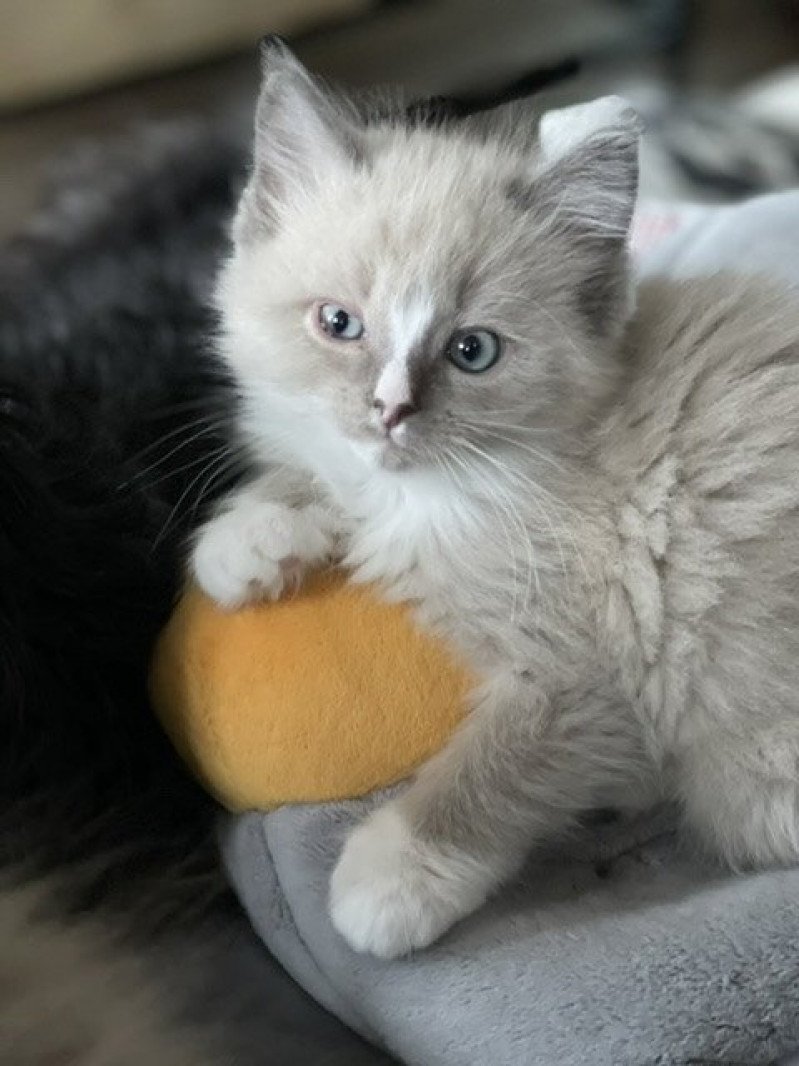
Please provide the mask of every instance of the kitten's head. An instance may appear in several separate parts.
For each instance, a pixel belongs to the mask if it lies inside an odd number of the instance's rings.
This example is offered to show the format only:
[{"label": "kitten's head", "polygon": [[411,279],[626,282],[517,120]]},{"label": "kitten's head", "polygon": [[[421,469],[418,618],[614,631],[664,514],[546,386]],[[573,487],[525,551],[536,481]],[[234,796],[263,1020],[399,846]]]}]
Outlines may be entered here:
[{"label": "kitten's head", "polygon": [[264,46],[264,80],[257,111],[253,170],[234,225],[235,249],[221,279],[219,294],[228,356],[246,401],[246,425],[255,442],[269,436],[276,409],[295,412],[308,434],[315,419],[352,445],[352,454],[393,470],[437,464],[453,470],[484,454],[523,446],[528,434],[571,431],[608,387],[615,367],[614,347],[631,308],[626,242],[636,191],[638,124],[630,109],[615,97],[546,115],[540,124],[522,107],[504,107],[477,120],[423,121],[398,111],[372,115],[319,86],[280,41]]}]

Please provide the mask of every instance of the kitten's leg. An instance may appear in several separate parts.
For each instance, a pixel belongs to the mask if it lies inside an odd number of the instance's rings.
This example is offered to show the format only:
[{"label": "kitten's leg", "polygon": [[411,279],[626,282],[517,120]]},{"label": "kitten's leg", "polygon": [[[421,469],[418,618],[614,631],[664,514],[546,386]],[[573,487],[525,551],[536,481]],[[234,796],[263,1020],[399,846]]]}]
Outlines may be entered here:
[{"label": "kitten's leg", "polygon": [[733,736],[719,730],[693,742],[683,753],[679,766],[679,788],[688,825],[712,851],[721,856],[734,868],[774,865],[790,865],[799,862],[799,726],[794,725]]},{"label": "kitten's leg", "polygon": [[335,523],[332,513],[316,503],[296,507],[275,500],[273,481],[255,482],[234,493],[200,531],[191,555],[191,569],[200,586],[223,607],[233,608],[253,599],[279,597],[286,586],[298,582],[305,567],[330,559],[335,547]]},{"label": "kitten's leg", "polygon": [[500,882],[516,871],[531,845],[563,830],[599,796],[618,784],[648,773],[633,716],[597,695],[583,694],[556,710],[529,681],[519,676],[502,676],[483,687],[470,718],[445,749],[421,769],[412,785],[397,799],[378,809],[348,838],[331,880],[330,911],[334,925],[354,948],[388,958],[428,945],[459,919],[479,907]]}]

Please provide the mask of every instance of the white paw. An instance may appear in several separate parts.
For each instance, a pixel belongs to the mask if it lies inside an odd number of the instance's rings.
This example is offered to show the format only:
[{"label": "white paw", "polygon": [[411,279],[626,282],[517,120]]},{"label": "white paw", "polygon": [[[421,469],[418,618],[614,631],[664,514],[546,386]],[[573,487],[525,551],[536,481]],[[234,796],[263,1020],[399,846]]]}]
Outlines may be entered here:
[{"label": "white paw", "polygon": [[265,598],[277,599],[286,588],[298,584],[305,566],[325,559],[331,553],[332,541],[329,531],[321,524],[317,510],[312,508],[296,509],[265,501],[251,502],[221,512],[201,530],[192,554],[191,567],[197,581],[207,594],[223,607],[234,608],[253,600]]},{"label": "white paw", "polygon": [[401,812],[393,804],[380,809],[355,830],[348,838],[331,878],[329,906],[332,923],[353,949],[385,958],[393,958],[427,946],[439,937],[456,921],[480,906],[487,894],[486,871],[480,864],[455,853],[444,853],[430,843],[415,838]]}]

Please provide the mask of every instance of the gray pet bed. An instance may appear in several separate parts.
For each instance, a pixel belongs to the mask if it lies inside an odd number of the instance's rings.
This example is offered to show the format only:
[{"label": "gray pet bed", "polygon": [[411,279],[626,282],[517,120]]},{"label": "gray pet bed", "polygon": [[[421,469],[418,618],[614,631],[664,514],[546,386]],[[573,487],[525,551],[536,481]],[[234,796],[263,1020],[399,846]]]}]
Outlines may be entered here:
[{"label": "gray pet bed", "polygon": [[[326,910],[327,882],[345,833],[373,801],[245,814],[226,824],[223,841],[228,870],[255,928],[284,966],[313,996],[358,1031],[413,1066],[696,1066],[707,1063],[749,1066],[781,1062],[799,1047],[799,870],[765,872],[736,877],[679,852],[666,811],[635,822],[592,827],[556,850],[536,854],[514,884],[430,949],[410,959],[384,962],[353,953],[331,927]],[[741,262],[799,281],[799,193],[789,193],[731,209],[672,211],[645,220],[635,235],[642,269],[694,274]]]},{"label": "gray pet bed", "polygon": [[558,853],[537,856],[512,887],[430,949],[409,960],[385,962],[353,953],[333,929],[326,915],[327,882],[344,833],[363,812],[363,805],[287,808],[265,817],[255,812],[234,821],[226,842],[227,861],[250,919],[278,959],[313,996],[360,1033],[415,1066],[669,1066],[705,1063],[768,1064],[799,1045],[799,871],[768,872],[736,880],[679,855],[665,818],[591,831]]}]

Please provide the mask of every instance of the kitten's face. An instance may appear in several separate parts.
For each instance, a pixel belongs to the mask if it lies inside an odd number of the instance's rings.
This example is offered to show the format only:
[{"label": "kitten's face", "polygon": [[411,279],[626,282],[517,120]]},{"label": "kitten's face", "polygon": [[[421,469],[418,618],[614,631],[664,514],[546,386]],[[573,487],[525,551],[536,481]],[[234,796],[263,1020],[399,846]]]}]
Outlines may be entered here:
[{"label": "kitten's face", "polygon": [[541,172],[542,161],[503,138],[478,138],[466,128],[359,127],[331,111],[292,59],[288,106],[268,78],[260,108],[255,172],[239,214],[237,248],[221,280],[220,299],[228,340],[226,349],[247,401],[249,429],[259,435],[259,410],[266,424],[276,400],[318,417],[353,445],[353,454],[389,469],[436,465],[458,477],[480,457],[524,445],[531,433],[572,427],[608,377],[606,348],[620,310],[608,305],[617,298],[619,233],[612,231],[613,259],[604,264],[609,278],[595,276],[602,259],[586,264],[598,240],[578,242],[573,215],[563,204],[562,180]]}]

